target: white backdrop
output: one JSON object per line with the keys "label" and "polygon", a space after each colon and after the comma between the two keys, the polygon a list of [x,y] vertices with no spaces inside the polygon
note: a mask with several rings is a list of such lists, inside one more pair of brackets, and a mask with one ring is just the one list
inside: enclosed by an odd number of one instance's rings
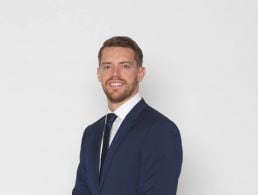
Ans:
{"label": "white backdrop", "polygon": [[177,124],[181,131],[184,149],[184,161],[178,189],[178,195],[257,195],[258,157],[258,135],[257,131],[258,101],[257,73],[258,59],[258,3],[254,0],[178,1],[164,0],[156,1],[144,0],[140,1],[132,0],[121,1],[115,0],[106,1],[68,0],[1,0],[0,5],[0,155],[0,195],[70,195],[74,184],[79,154],[81,138],[84,128],[104,114],[106,105],[105,97],[96,78],[97,52],[104,40],[115,35],[129,35],[138,42],[144,53],[144,64],[147,70],[147,74],[141,86],[141,93],[148,103],[168,116]]}

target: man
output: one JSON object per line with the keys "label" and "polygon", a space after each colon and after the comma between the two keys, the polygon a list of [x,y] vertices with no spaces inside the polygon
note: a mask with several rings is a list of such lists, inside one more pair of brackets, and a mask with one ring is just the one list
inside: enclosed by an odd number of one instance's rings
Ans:
{"label": "man", "polygon": [[107,97],[108,109],[108,114],[86,128],[82,140],[79,166],[77,172],[76,184],[73,190],[73,195],[175,195],[182,162],[182,151],[180,134],[174,123],[164,116],[146,104],[139,94],[139,83],[143,80],[145,73],[145,69],[142,65],[143,57],[142,51],[136,43],[128,37],[119,37],[113,37],[105,41],[98,54],[99,64],[97,71],[98,78]]}

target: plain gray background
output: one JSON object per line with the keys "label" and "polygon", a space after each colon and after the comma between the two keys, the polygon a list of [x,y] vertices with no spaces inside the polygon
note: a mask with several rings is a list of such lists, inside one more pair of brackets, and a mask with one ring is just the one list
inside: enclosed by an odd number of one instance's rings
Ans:
{"label": "plain gray background", "polygon": [[81,137],[85,127],[105,114],[106,101],[96,77],[97,51],[105,39],[115,35],[129,35],[138,42],[144,53],[144,64],[147,70],[147,74],[141,86],[141,93],[147,102],[173,120],[181,130],[184,149],[184,162],[178,188],[178,195],[257,195],[258,157],[258,136],[257,129],[258,101],[257,73],[258,57],[258,3],[254,0],[216,0],[211,1],[197,0],[174,1],[168,0],[151,1],[147,0],[138,1],[134,0],[119,1],[115,0],[104,1],[34,0],[1,0],[0,5],[0,166],[0,195],[70,195],[74,184],[79,155]]}

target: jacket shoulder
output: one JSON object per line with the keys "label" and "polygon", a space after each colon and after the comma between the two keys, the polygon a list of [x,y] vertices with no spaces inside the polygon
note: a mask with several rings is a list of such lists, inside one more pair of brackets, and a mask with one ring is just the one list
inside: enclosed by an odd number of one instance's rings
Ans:
{"label": "jacket shoulder", "polygon": [[179,133],[179,131],[177,125],[171,120],[166,116],[160,112],[150,106],[147,106],[141,113],[139,116],[138,120],[143,124],[146,126],[151,127],[148,129],[157,129],[160,131],[165,130],[172,131],[177,134]]}
{"label": "jacket shoulder", "polygon": [[96,121],[89,125],[84,129],[83,137],[86,137],[86,135],[89,136],[93,134],[94,132],[95,131],[100,128],[104,125],[104,122],[105,116],[102,117]]}

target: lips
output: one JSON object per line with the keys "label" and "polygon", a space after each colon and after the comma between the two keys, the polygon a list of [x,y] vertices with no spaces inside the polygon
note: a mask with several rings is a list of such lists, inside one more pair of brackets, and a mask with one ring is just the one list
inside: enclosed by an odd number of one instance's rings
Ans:
{"label": "lips", "polygon": [[122,83],[118,83],[114,82],[116,83],[110,83],[110,86],[115,87],[123,86],[122,85]]}
{"label": "lips", "polygon": [[117,80],[112,80],[108,82],[108,85],[115,88],[117,87],[121,87],[124,83],[123,81]]}

